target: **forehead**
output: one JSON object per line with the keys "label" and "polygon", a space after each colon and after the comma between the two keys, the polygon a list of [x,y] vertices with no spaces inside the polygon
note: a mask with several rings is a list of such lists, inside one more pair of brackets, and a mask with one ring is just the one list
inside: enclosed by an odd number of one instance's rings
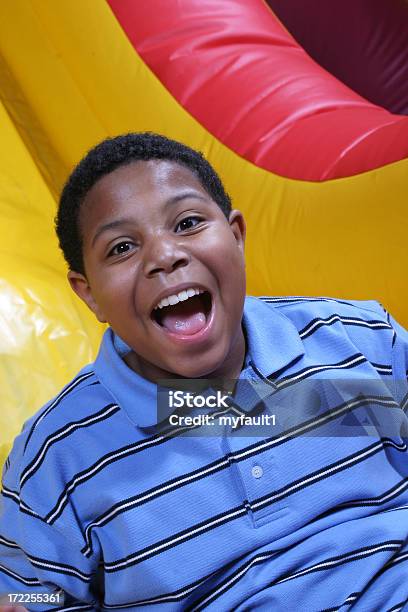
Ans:
{"label": "forehead", "polygon": [[99,179],[88,192],[83,201],[79,216],[79,229],[85,244],[91,239],[96,229],[105,223],[110,222],[122,217],[131,215],[136,222],[151,222],[153,216],[161,219],[167,202],[181,198],[186,194],[193,197],[197,195],[197,202],[215,209],[216,215],[221,210],[206,191],[197,177],[190,169],[181,164],[166,160],[150,160],[133,162],[119,167]]}
{"label": "forehead", "polygon": [[93,201],[110,200],[131,198],[144,198],[154,191],[155,195],[162,193],[164,198],[172,193],[187,188],[194,190],[209,197],[197,176],[187,167],[178,163],[166,160],[149,160],[147,161],[138,161],[123,165],[98,180],[89,191],[85,197],[83,203],[86,209]]}

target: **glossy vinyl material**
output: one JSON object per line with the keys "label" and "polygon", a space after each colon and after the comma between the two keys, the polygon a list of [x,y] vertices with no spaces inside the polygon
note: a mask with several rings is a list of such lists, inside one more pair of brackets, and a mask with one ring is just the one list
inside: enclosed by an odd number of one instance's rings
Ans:
{"label": "glossy vinyl material", "polygon": [[[180,0],[169,10],[167,0],[150,0],[148,12],[145,3],[131,0],[107,0],[136,51],[181,104],[212,133],[235,152],[256,165],[285,177],[313,181],[341,178],[367,171],[404,158],[408,155],[408,118],[393,115],[365,100],[315,63],[292,37],[265,2],[258,0]],[[308,15],[305,3],[303,10],[306,22],[314,24],[314,14]]]}

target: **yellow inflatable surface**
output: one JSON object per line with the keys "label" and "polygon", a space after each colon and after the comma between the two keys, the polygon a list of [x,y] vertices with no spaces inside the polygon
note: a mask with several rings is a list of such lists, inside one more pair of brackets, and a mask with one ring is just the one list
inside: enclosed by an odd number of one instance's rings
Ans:
{"label": "yellow inflatable surface", "polygon": [[408,159],[356,176],[319,183],[285,179],[249,163],[221,143],[181,107],[136,53],[105,2],[28,0],[0,3],[0,86],[2,101],[0,109],[1,160],[0,173],[1,247],[0,295],[0,383],[2,391],[2,408],[0,412],[0,465],[4,461],[12,441],[26,420],[83,366],[93,358],[103,329],[68,288],[65,266],[54,235],[53,223],[59,191],[70,170],[90,147],[103,138],[125,132],[153,130],[202,150],[220,173],[236,207],[244,211],[248,226],[247,258],[248,293],[258,295],[329,295],[353,299],[379,299],[402,324],[408,325],[408,292],[406,280],[406,200]]}

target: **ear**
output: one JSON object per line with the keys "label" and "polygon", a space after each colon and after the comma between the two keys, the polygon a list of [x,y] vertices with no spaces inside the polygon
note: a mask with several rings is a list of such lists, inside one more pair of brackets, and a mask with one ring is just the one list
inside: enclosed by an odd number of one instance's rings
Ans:
{"label": "ear", "polygon": [[244,218],[242,214],[239,210],[235,209],[230,212],[229,218],[229,224],[239,246],[240,250],[244,253],[244,249],[246,234],[246,226]]}
{"label": "ear", "polygon": [[106,319],[94,298],[90,285],[85,275],[74,271],[69,271],[67,277],[71,287],[78,296],[90,309],[95,315],[100,322],[105,323]]}

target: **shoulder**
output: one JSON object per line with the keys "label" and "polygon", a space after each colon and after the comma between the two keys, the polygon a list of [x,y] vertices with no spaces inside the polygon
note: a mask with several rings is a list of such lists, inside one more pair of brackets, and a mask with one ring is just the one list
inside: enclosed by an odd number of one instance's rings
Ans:
{"label": "shoulder", "polygon": [[272,311],[289,320],[296,329],[306,349],[320,350],[324,347],[342,352],[347,350],[363,354],[369,361],[387,366],[384,372],[388,373],[391,362],[392,347],[394,332],[387,313],[381,304],[374,300],[348,300],[329,297],[308,297],[292,296],[288,297],[262,296],[256,299],[269,307]]}
{"label": "shoulder", "polygon": [[[77,443],[77,438],[72,435],[81,430],[85,430],[89,424],[101,421],[117,408],[110,393],[100,383],[93,369],[93,363],[85,367],[50,400],[24,423],[22,430],[19,435],[15,438],[12,449],[3,468],[3,491],[17,494],[21,491],[23,499],[23,491],[26,481],[30,480],[31,476],[40,471],[44,477],[51,477],[50,471],[41,469],[46,463],[49,455],[54,455],[53,463],[59,463],[55,456],[55,450],[60,447],[68,448],[71,442]],[[76,456],[80,454],[77,447]]]}
{"label": "shoulder", "polygon": [[109,393],[103,388],[94,371],[92,363],[85,367],[64,386],[58,394],[51,399],[29,419],[24,424],[22,433],[25,437],[25,448],[33,440],[54,431],[68,422],[78,417],[93,413],[96,406],[110,397]]}
{"label": "shoulder", "polygon": [[326,316],[338,314],[340,316],[353,316],[365,319],[375,318],[385,322],[390,326],[387,320],[387,314],[384,308],[378,301],[372,300],[351,300],[339,299],[331,297],[309,296],[260,296],[254,299],[260,300],[281,313],[295,321],[305,319],[312,317]]}

